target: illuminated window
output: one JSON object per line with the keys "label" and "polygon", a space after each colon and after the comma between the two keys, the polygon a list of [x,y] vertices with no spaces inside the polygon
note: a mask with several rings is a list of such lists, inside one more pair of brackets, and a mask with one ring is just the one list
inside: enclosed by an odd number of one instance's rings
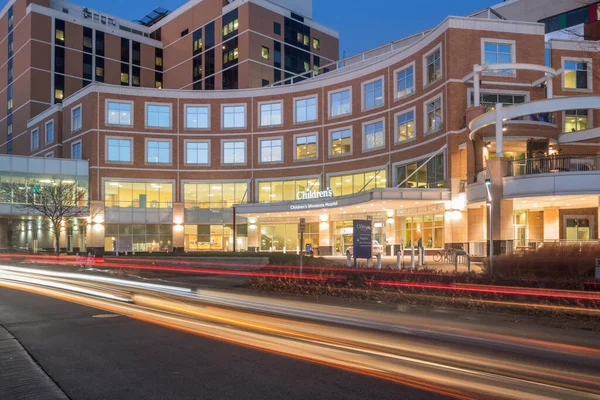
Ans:
{"label": "illuminated window", "polygon": [[37,129],[32,130],[31,133],[31,150],[37,150],[39,147],[39,129],[35,128]]}
{"label": "illuminated window", "polygon": [[191,129],[205,129],[209,128],[209,106],[193,106],[189,105],[185,107],[186,113],[186,128]]}
{"label": "illuminated window", "polygon": [[588,110],[584,109],[578,110],[567,110],[565,113],[565,126],[564,133],[573,132],[585,130],[589,129]]}
{"label": "illuminated window", "polygon": [[99,77],[103,77],[104,75],[104,68],[102,67],[98,67],[97,65],[96,70],[96,76]]}
{"label": "illuminated window", "polygon": [[438,131],[443,128],[442,116],[441,101],[441,97],[434,100],[425,104],[426,126],[426,133],[432,133]]}
{"label": "illuminated window", "polygon": [[160,89],[162,89],[162,81],[155,81],[155,88]]}
{"label": "illuminated window", "polygon": [[55,37],[56,41],[58,41],[64,43],[65,38],[64,31],[61,29],[56,29],[55,32]]}
{"label": "illuminated window", "polygon": [[313,38],[313,49],[317,50],[320,49],[320,40],[316,38]]}
{"label": "illuminated window", "polygon": [[236,204],[248,203],[248,182],[226,182],[228,183],[216,182],[211,183],[207,182],[205,183],[184,183],[184,201],[186,209],[195,208],[229,208]]}
{"label": "illuminated window", "polygon": [[121,72],[120,76],[121,82],[121,83],[128,84],[129,82],[129,74],[127,73]]}
{"label": "illuminated window", "polygon": [[364,192],[377,188],[386,188],[386,168],[381,169],[358,173],[333,176],[329,177],[329,186],[333,192],[334,196],[341,196]]}
{"label": "illuminated window", "polygon": [[396,74],[397,86],[397,90],[396,94],[397,98],[399,98],[410,95],[410,94],[414,93],[414,70],[413,65],[409,67],[404,69],[400,71]]}
{"label": "illuminated window", "polygon": [[150,127],[169,128],[171,127],[171,105],[150,104],[146,104],[146,126]]}
{"label": "illuminated window", "polygon": [[363,129],[364,130],[363,137],[364,138],[363,147],[364,150],[371,150],[381,148],[385,146],[385,142],[384,127],[383,121],[377,121],[379,122],[364,124]]}
{"label": "illuminated window", "polygon": [[311,134],[307,135],[300,135],[295,137],[295,160],[306,160],[313,159],[317,158],[317,138],[316,134]]}
{"label": "illuminated window", "polygon": [[64,98],[64,94],[63,90],[59,89],[55,89],[55,98],[59,100],[62,100]]}
{"label": "illuminated window", "polygon": [[377,80],[363,85],[363,109],[368,109],[377,107],[383,105],[384,101],[383,96],[383,82],[382,78]]}
{"label": "illuminated window", "polygon": [[336,117],[349,114],[351,113],[351,89],[347,89],[342,91],[341,91],[330,94],[330,117]]}
{"label": "illuminated window", "polygon": [[425,57],[426,73],[426,84],[430,84],[441,78],[441,52],[439,48],[433,52]]}
{"label": "illuminated window", "polygon": [[581,60],[563,60],[563,66],[565,70],[563,76],[563,87],[566,89],[590,89],[591,77],[591,69],[588,62]]}
{"label": "illuminated window", "polygon": [[419,216],[408,216],[402,219],[400,227],[400,231],[405,244],[409,248],[420,244],[426,248],[444,248],[444,214],[428,214]]}
{"label": "illuminated window", "polygon": [[246,142],[242,140],[238,141],[234,140],[227,141],[222,141],[222,164],[240,164],[238,165],[246,164]]}
{"label": "illuminated window", "polygon": [[336,156],[340,155],[351,154],[352,150],[352,134],[351,129],[345,129],[341,130],[333,131],[330,134],[330,156]]}
{"label": "illuminated window", "polygon": [[316,97],[312,97],[308,98],[295,100],[295,123],[301,123],[308,122],[317,120],[317,101]]}
{"label": "illuminated window", "polygon": [[276,126],[282,124],[282,105],[281,101],[276,103],[272,103],[260,104],[260,119],[259,124],[264,127],[269,126]]}
{"label": "illuminated window", "polygon": [[244,128],[246,125],[246,117],[245,115],[246,109],[245,105],[228,106],[224,105],[222,107],[222,124],[223,128]]}
{"label": "illuminated window", "polygon": [[173,200],[173,184],[165,182],[134,182],[128,181],[106,180],[104,186],[104,191],[105,207],[142,208],[172,208]]}
{"label": "illuminated window", "polygon": [[304,71],[306,72],[310,71],[310,63],[306,61],[304,61]]}
{"label": "illuminated window", "polygon": [[399,185],[404,188],[442,188],[446,186],[445,181],[445,161],[444,154],[439,154],[434,157],[425,165],[429,157],[407,164],[399,165],[395,166],[396,174],[396,181],[395,185]]}
{"label": "illuminated window", "polygon": [[113,101],[107,101],[107,124],[116,125],[132,125],[131,115],[132,107],[132,103],[119,102]]}
{"label": "illuminated window", "polygon": [[269,53],[269,49],[268,47],[262,46],[261,51],[261,57],[264,59],[268,60],[270,57]]}
{"label": "illuminated window", "polygon": [[309,178],[307,179],[301,179],[281,181],[277,181],[259,182],[258,187],[258,201],[261,203],[266,203],[298,200],[298,193],[309,191],[320,191],[320,182],[318,178]]}
{"label": "illuminated window", "polygon": [[159,67],[162,67],[163,65],[163,61],[162,57],[155,57],[155,65]]}
{"label": "illuminated window", "polygon": [[281,162],[283,159],[283,143],[282,139],[260,139],[260,159],[261,163],[270,163]]}
{"label": "illuminated window", "polygon": [[185,155],[185,164],[202,165],[209,165],[209,141],[190,141],[185,143],[186,152]]}
{"label": "illuminated window", "polygon": [[396,141],[400,142],[416,138],[415,137],[415,131],[414,110],[409,112],[398,115],[396,119],[397,133]]}
{"label": "illuminated window", "polygon": [[148,140],[146,144],[146,162],[154,164],[171,164],[171,140]]}

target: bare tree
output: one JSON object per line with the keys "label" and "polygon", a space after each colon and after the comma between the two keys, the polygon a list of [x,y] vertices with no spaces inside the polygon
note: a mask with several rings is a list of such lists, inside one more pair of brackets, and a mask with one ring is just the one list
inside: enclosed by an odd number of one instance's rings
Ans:
{"label": "bare tree", "polygon": [[21,208],[31,213],[40,215],[46,219],[49,223],[49,228],[54,236],[55,250],[58,255],[60,252],[60,236],[62,224],[69,219],[76,218],[85,218],[89,216],[89,205],[87,199],[86,193],[78,187],[76,183],[56,182],[43,184],[37,183],[30,184],[29,189],[18,192],[17,197]]}

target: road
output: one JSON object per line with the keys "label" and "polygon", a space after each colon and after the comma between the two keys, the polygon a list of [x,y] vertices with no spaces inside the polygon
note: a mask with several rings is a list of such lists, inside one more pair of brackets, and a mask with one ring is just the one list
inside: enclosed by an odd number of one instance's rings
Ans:
{"label": "road", "polygon": [[[492,324],[440,315],[424,315],[307,303],[277,298],[203,289],[195,290],[166,283],[158,284],[93,275],[64,273],[0,266],[0,322],[25,348],[69,398],[324,398],[369,398],[556,399],[600,399],[600,346],[597,333],[573,330],[554,330],[533,326],[511,326],[506,323]],[[35,294],[26,294],[5,288],[25,290]],[[92,318],[109,314],[111,318]]]}

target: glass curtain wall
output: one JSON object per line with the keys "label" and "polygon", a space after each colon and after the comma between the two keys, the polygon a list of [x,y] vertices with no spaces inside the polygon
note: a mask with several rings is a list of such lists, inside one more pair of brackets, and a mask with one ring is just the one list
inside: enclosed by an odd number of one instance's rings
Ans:
{"label": "glass curtain wall", "polygon": [[282,181],[277,181],[259,182],[258,187],[258,199],[260,203],[266,203],[298,200],[298,192],[311,191],[320,191],[320,182],[319,178],[311,178],[309,179],[305,179]]}
{"label": "glass curtain wall", "polygon": [[123,252],[127,251],[154,252],[161,252],[172,251],[172,235],[173,229],[171,224],[105,224],[105,251],[116,251]]}
{"label": "glass curtain wall", "polygon": [[425,248],[444,248],[444,214],[429,214],[427,215],[404,217],[401,226],[404,239],[405,247],[409,248],[420,244]]}
{"label": "glass curtain wall", "polygon": [[143,208],[172,208],[173,198],[173,184],[165,182],[148,182],[114,181],[106,181],[104,194],[106,207]]}
{"label": "glass curtain wall", "polygon": [[236,204],[248,203],[248,195],[247,191],[248,187],[248,182],[231,182],[229,183],[184,183],[184,196],[185,208],[229,208]]}
{"label": "glass curtain wall", "polygon": [[377,188],[383,188],[387,187],[386,170],[384,167],[383,169],[347,175],[333,176],[329,178],[329,186],[333,192],[333,196],[339,196],[348,195],[356,193],[368,191]]}
{"label": "glass curtain wall", "polygon": [[397,178],[397,184],[403,184],[399,187],[408,188],[441,188],[445,187],[445,165],[444,154],[439,154],[430,160],[427,164],[423,166],[428,158],[407,164],[396,166]]}

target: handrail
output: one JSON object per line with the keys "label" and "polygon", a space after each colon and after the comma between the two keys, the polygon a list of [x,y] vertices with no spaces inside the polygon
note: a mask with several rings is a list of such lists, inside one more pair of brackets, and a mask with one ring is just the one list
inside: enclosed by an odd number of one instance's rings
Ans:
{"label": "handrail", "polygon": [[545,157],[531,158],[519,160],[513,160],[509,162],[509,176],[520,176],[547,173],[593,171],[600,171],[600,155],[554,155]]}

